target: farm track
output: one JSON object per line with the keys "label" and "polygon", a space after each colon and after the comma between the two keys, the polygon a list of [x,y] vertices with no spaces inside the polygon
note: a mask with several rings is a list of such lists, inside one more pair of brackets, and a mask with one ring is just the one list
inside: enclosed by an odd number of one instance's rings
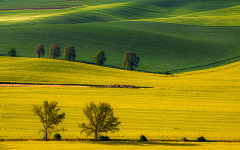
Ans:
{"label": "farm track", "polygon": [[0,84],[0,87],[89,87],[91,86],[76,85],[53,85],[41,84],[43,85],[39,84],[19,84],[15,83],[17,84]]}
{"label": "farm track", "polygon": [[0,87],[90,87],[107,88],[142,88],[140,89],[149,88],[153,88],[151,87],[137,87],[130,85],[105,85],[107,86],[101,85],[78,85],[70,84],[72,85],[65,84],[67,85],[61,84],[36,84],[20,83],[2,83],[1,82]]}

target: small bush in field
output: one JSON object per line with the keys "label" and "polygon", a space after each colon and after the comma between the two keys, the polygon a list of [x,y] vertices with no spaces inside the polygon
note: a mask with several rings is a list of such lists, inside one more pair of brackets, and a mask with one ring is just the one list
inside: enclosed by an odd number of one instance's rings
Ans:
{"label": "small bush in field", "polygon": [[141,135],[140,140],[141,141],[148,141],[146,137],[143,135]]}
{"label": "small bush in field", "polygon": [[206,142],[206,139],[202,136],[198,138],[197,137],[197,142]]}
{"label": "small bush in field", "polygon": [[61,140],[61,135],[57,133],[55,135],[54,133],[54,138],[52,139],[57,140]]}
{"label": "small bush in field", "polygon": [[168,71],[164,71],[163,74],[168,75],[171,73]]}
{"label": "small bush in field", "polygon": [[107,136],[103,136],[103,135],[99,137],[99,141],[109,141],[109,137]]}

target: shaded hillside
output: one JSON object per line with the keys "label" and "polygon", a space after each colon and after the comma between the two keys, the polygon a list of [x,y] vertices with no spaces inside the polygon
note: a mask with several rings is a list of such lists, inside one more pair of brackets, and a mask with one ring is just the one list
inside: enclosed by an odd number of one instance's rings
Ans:
{"label": "shaded hillside", "polygon": [[[239,14],[239,1],[223,1],[221,2],[200,0],[196,1],[183,0],[179,1],[153,0],[148,1],[140,0],[125,1],[123,0],[117,0],[113,1],[98,1],[93,5],[86,5],[64,9],[29,10],[1,11],[0,24],[1,33],[0,38],[1,42],[0,47],[0,55],[6,55],[8,50],[13,46],[17,51],[17,55],[24,57],[36,57],[34,54],[35,46],[40,43],[45,46],[46,55],[45,58],[48,58],[48,51],[51,44],[58,44],[61,48],[62,55],[59,59],[63,59],[63,48],[71,44],[75,47],[77,56],[76,60],[89,63],[94,63],[93,57],[98,50],[103,50],[106,54],[107,60],[105,66],[117,68],[122,68],[123,56],[125,51],[135,51],[140,58],[139,71],[161,73],[169,69],[171,73],[183,72],[213,67],[239,61],[240,51],[239,53],[240,28],[235,21]],[[35,3],[28,3],[29,7],[35,7]],[[233,18],[224,21],[223,17]],[[69,5],[74,2],[69,1]],[[41,5],[46,4],[41,2]],[[48,6],[53,8],[53,5]]]}

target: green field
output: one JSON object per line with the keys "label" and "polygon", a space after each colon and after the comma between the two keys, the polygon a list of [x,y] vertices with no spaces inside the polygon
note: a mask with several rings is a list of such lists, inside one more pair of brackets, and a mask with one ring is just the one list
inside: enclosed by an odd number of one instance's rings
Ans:
{"label": "green field", "polygon": [[[176,73],[209,68],[240,61],[239,44],[240,37],[239,26],[239,8],[240,2],[235,0],[219,2],[199,0],[192,2],[185,0],[178,1],[174,0],[169,1],[163,0],[159,1],[153,0],[149,1],[139,0],[126,1],[122,0],[108,1],[71,1],[49,2],[43,0],[39,3],[33,3],[26,1],[20,1],[18,5],[13,4],[8,1],[0,1],[2,9],[8,9],[12,8],[17,10],[0,11],[0,27],[1,31],[0,40],[0,55],[6,55],[8,50],[13,47],[17,50],[17,56],[26,57],[36,57],[34,53],[35,46],[40,43],[44,45],[46,53],[45,58],[49,57],[49,49],[52,44],[58,44],[61,48],[62,55],[59,59],[63,59],[63,48],[69,45],[73,45],[76,49],[77,61],[89,63],[94,63],[93,57],[98,50],[102,50],[106,53],[107,60],[104,65],[108,67],[118,68],[122,68],[123,56],[126,51],[133,51],[137,53],[140,58],[139,67],[135,70],[147,72],[161,73],[169,69],[171,73]],[[70,7],[63,9],[40,9],[45,7],[52,8],[56,8],[59,4],[62,7]],[[82,6],[72,6],[74,5],[84,5]]]}

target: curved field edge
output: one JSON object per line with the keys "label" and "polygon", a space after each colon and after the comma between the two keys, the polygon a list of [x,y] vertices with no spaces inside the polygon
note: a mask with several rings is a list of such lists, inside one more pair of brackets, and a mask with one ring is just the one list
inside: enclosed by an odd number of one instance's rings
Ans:
{"label": "curved field edge", "polygon": [[240,4],[239,6],[235,6],[230,8],[225,8],[217,10],[213,10],[196,13],[192,13],[185,15],[176,16],[168,18],[160,18],[144,19],[134,20],[137,21],[141,21],[160,22],[168,23],[181,24],[191,25],[206,26],[240,26],[240,19],[239,21],[240,15]]}
{"label": "curved field edge", "polygon": [[100,66],[77,62],[60,60],[19,57],[8,57],[0,56],[0,69],[3,70],[0,74],[1,78],[0,82],[11,83],[22,83],[45,84],[61,84],[88,85],[107,85],[116,84],[131,85],[131,83],[135,83],[134,86],[155,87],[159,87],[159,83],[155,83],[152,81],[160,81],[166,78],[170,79],[174,79],[174,77],[183,77],[202,76],[211,77],[217,74],[220,74],[215,78],[224,76],[224,78],[236,78],[239,71],[238,70],[240,62],[233,63],[213,68],[201,70],[182,73],[177,74],[173,75],[163,75],[151,73],[147,73],[117,69]]}

